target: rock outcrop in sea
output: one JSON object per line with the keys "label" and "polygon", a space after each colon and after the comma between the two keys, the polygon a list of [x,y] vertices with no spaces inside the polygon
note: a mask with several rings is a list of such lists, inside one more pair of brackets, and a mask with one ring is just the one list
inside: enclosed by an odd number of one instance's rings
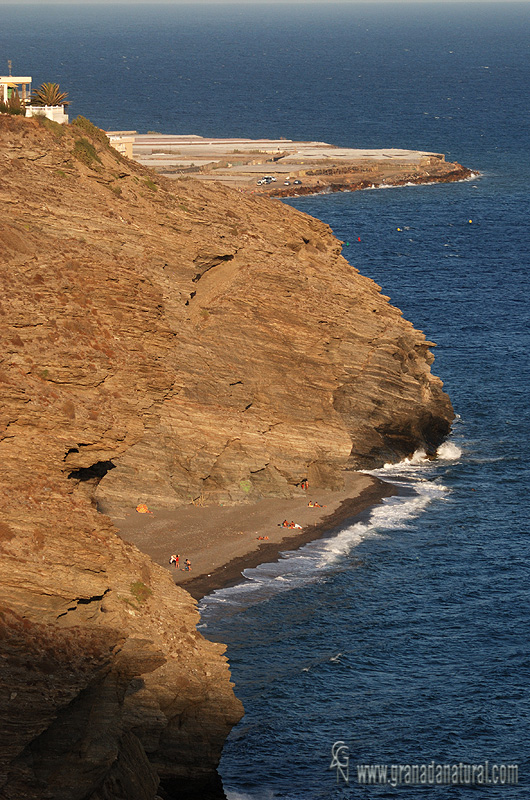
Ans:
{"label": "rock outcrop in sea", "polygon": [[448,432],[453,412],[440,380],[431,374],[431,344],[388,301],[377,286],[348,263],[328,226],[279,203],[184,179],[174,182],[159,178],[111,149],[104,134],[82,119],[74,126],[0,115],[0,248],[2,287],[0,325],[2,331],[0,449],[2,476],[0,532],[1,678],[0,791],[7,799],[107,800],[221,796],[215,770],[226,735],[243,711],[233,693],[223,647],[206,641],[194,630],[198,617],[192,598],[174,585],[169,573],[118,536],[106,511],[133,509],[140,501],[159,508],[189,503],[248,502],[267,495],[289,496],[305,478],[314,487],[340,487],[343,471],[397,460],[421,447],[431,454]]}

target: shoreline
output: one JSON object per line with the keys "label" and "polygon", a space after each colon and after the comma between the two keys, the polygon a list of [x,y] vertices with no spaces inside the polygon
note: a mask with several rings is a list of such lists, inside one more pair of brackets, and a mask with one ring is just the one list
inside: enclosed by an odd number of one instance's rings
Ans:
{"label": "shoreline", "polygon": [[449,183],[467,181],[480,176],[479,172],[461,166],[460,168],[439,176],[429,176],[429,175],[397,177],[393,179],[384,180],[380,183],[364,180],[359,181],[355,180],[328,184],[322,187],[317,184],[311,184],[299,187],[294,186],[286,189],[274,189],[269,192],[260,193],[276,198],[292,198],[315,195],[321,195],[387,188],[397,188],[405,186],[426,185],[436,185],[442,183]]}
{"label": "shoreline", "polygon": [[361,515],[382,502],[384,498],[398,494],[398,489],[374,477],[374,485],[366,488],[356,497],[345,499],[335,511],[317,523],[307,527],[304,531],[296,535],[284,537],[280,542],[261,544],[258,551],[235,559],[217,568],[211,575],[194,577],[184,586],[195,600],[199,601],[216,590],[229,588],[245,581],[243,574],[244,569],[254,568],[262,564],[280,560],[280,554],[287,550],[296,550],[311,542],[331,535],[335,531],[358,520]]}
{"label": "shoreline", "polygon": [[[241,573],[246,569],[278,560],[283,551],[297,549],[310,542],[330,534],[336,529],[352,522],[362,514],[388,497],[398,494],[397,488],[376,477],[356,472],[345,472],[342,490],[310,490],[290,498],[264,498],[254,503],[229,506],[183,506],[173,509],[152,509],[150,514],[140,514],[132,509],[124,515],[112,519],[121,537],[132,543],[173,574],[175,584],[185,589],[197,601],[213,591],[235,585],[245,580]],[[180,564],[178,570],[168,564],[171,553],[180,554]],[[282,527],[283,519],[296,521],[302,528],[290,529]],[[183,569],[186,558],[191,560],[191,573]],[[309,500],[320,503],[321,507],[309,507]]]}

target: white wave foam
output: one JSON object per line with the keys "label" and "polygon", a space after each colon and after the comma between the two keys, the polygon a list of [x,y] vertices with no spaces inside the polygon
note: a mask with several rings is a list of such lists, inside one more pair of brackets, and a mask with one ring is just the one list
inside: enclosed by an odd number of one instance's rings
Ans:
{"label": "white wave foam", "polygon": [[241,583],[233,587],[218,590],[204,598],[200,604],[201,611],[212,610],[215,606],[221,614],[236,613],[241,609],[265,600],[276,594],[315,582],[349,564],[348,556],[364,539],[386,535],[393,530],[406,528],[423,513],[429,504],[446,500],[451,490],[440,481],[440,470],[449,462],[458,461],[462,454],[461,448],[451,441],[447,441],[438,448],[436,459],[428,458],[424,449],[417,450],[413,456],[395,464],[386,464],[380,469],[363,471],[405,490],[402,494],[386,498],[371,510],[364,519],[341,529],[335,535],[310,542],[298,550],[282,552],[277,562],[262,564],[255,568],[243,570]]}
{"label": "white wave foam", "polygon": [[[414,490],[408,495],[385,498],[381,504],[373,508],[366,519],[343,528],[335,535],[310,542],[298,550],[284,552],[277,562],[263,564],[255,568],[245,570],[242,574],[245,581],[235,586],[218,590],[202,600],[200,605],[201,611],[212,610],[215,605],[224,616],[230,606],[235,611],[265,600],[274,595],[316,582],[348,563],[348,555],[365,539],[385,535],[392,530],[405,528],[422,513],[432,501],[442,499],[449,492],[446,486],[419,476],[412,483],[407,470],[420,470],[422,461],[419,457],[415,463],[392,465],[392,483]],[[386,479],[390,470],[375,470],[371,474],[383,474]]]}
{"label": "white wave foam", "polygon": [[[384,189],[399,189],[405,187],[430,186],[440,185],[440,181],[433,180],[424,182],[407,182],[403,184],[391,184],[385,183],[375,184],[371,184],[360,189],[342,189],[341,193],[347,194],[357,191],[366,191]],[[297,199],[305,197],[312,197],[333,194],[333,190],[329,187],[323,188],[325,189],[302,195],[293,195]],[[470,176],[455,181],[455,183],[467,182],[478,179],[482,177],[482,173],[478,172],[472,172]],[[289,196],[281,199],[291,199]]]}
{"label": "white wave foam", "polygon": [[406,458],[399,462],[393,463],[389,462],[384,464],[383,469],[387,471],[392,471],[398,468],[408,465],[416,465],[423,464],[429,461],[425,449],[419,449],[414,452],[411,458]]}
{"label": "white wave foam", "polygon": [[437,453],[436,455],[438,459],[455,461],[460,459],[462,455],[462,449],[456,445],[452,442],[446,441],[437,449]]}
{"label": "white wave foam", "polygon": [[373,474],[383,477],[382,471],[388,474],[405,472],[409,466],[420,466],[424,467],[435,464],[436,460],[449,461],[456,461],[460,459],[462,455],[462,449],[453,442],[447,441],[440,445],[436,452],[435,459],[428,457],[424,449],[417,449],[410,458],[406,458],[401,461],[393,463],[386,463],[381,470],[364,471]]}
{"label": "white wave foam", "polygon": [[[370,189],[397,189],[405,187],[432,186],[439,185],[442,181],[432,180],[433,181],[417,182],[411,181],[401,184],[390,184],[386,183],[374,184],[362,188],[362,192]],[[458,179],[455,183],[467,182],[481,177],[481,173],[477,172],[467,177]]]}
{"label": "white wave foam", "polygon": [[508,455],[494,456],[472,457],[468,459],[468,462],[472,464],[489,464],[503,461],[507,461],[513,459],[514,455],[506,454]]}

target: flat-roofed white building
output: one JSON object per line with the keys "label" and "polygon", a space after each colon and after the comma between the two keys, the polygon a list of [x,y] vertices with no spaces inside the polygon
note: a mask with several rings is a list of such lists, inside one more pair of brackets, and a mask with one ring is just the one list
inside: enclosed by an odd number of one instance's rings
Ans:
{"label": "flat-roofed white building", "polygon": [[135,131],[107,131],[106,134],[108,136],[110,144],[119,152],[123,155],[131,159],[133,158],[133,146],[137,132]]}
{"label": "flat-roofed white building", "polygon": [[29,102],[31,95],[31,86],[32,78],[27,76],[26,77],[14,76],[8,75],[10,76],[0,76],[0,101],[7,103],[13,95],[17,94],[23,103]]}

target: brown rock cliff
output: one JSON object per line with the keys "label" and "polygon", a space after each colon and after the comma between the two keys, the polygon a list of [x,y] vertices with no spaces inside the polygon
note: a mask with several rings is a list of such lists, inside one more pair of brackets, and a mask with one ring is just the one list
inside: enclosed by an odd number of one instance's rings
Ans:
{"label": "brown rock cliff", "polygon": [[206,797],[217,790],[214,771],[226,733],[240,714],[220,647],[203,640],[195,631],[197,615],[189,596],[174,587],[167,573],[117,536],[109,518],[95,511],[94,491],[101,509],[113,511],[145,502],[169,507],[201,497],[207,502],[245,501],[269,494],[289,496],[304,477],[314,486],[340,486],[342,470],[399,459],[421,446],[432,452],[448,432],[453,410],[439,380],[431,374],[429,344],[375,286],[347,263],[328,226],[280,204],[186,179],[171,183],[120,157],[94,129],[0,116],[0,246],[1,272],[0,455],[3,467],[0,536],[3,670],[0,681],[3,718],[0,785],[7,798],[153,799],[155,795]]}

